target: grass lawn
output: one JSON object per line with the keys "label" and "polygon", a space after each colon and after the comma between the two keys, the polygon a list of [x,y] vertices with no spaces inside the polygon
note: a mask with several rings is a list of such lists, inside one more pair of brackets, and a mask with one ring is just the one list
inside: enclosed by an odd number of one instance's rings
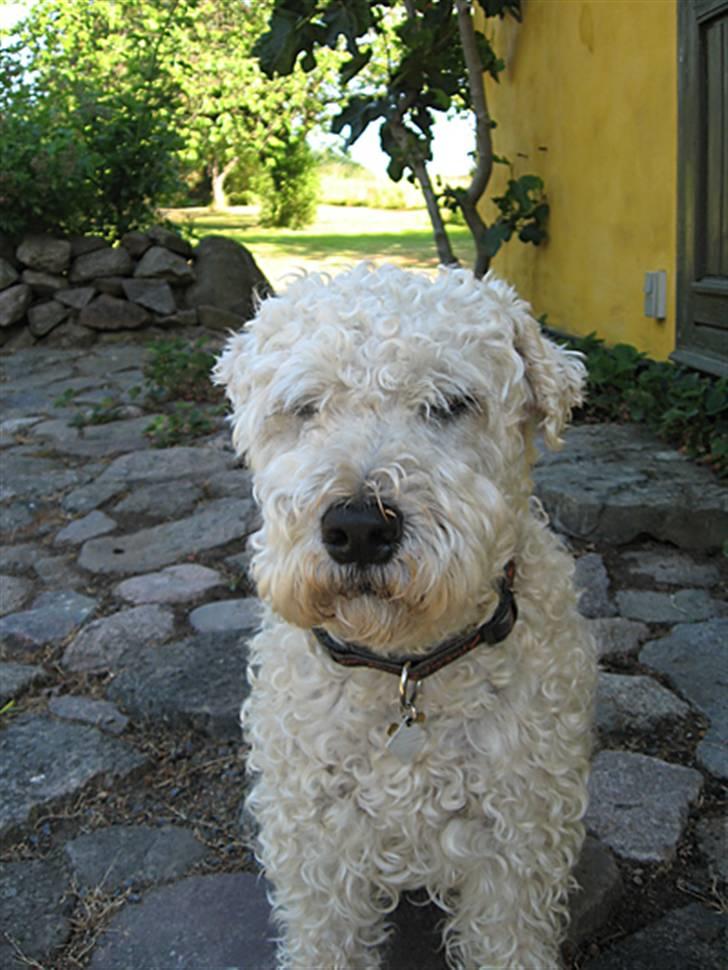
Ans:
{"label": "grass lawn", "polygon": [[[274,286],[287,274],[301,269],[335,271],[364,259],[391,263],[410,268],[434,270],[438,262],[428,218],[425,210],[396,210],[320,205],[316,223],[302,230],[265,229],[256,224],[256,210],[252,207],[235,207],[222,214],[202,208],[166,210],[165,216],[176,224],[188,226],[198,238],[212,233],[229,236],[247,247],[265,274]],[[464,265],[473,265],[473,248],[467,228],[454,225],[449,231],[453,248]]]}

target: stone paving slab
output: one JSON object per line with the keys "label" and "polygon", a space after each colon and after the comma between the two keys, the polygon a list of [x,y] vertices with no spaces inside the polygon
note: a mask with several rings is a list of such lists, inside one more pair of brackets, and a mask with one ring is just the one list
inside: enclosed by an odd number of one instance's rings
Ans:
{"label": "stone paving slab", "polygon": [[728,941],[728,916],[706,908],[699,903],[694,903],[683,908],[675,910],[644,929],[621,941],[593,960],[587,962],[584,970],[669,970],[725,970]]}
{"label": "stone paving slab", "polygon": [[29,609],[0,618],[0,647],[4,645],[6,649],[19,651],[37,649],[47,644],[63,640],[86,620],[96,608],[96,600],[73,591],[44,592],[38,596]]}
{"label": "stone paving slab", "polygon": [[675,687],[710,720],[710,729],[696,751],[699,760],[706,769],[720,778],[728,781],[728,619],[716,619],[709,622],[676,626],[669,635],[646,644],[640,653],[640,661],[667,676]]}
{"label": "stone paving slab", "polygon": [[703,589],[684,589],[671,593],[648,590],[638,590],[622,589],[617,594],[617,602],[620,614],[626,618],[648,623],[672,624],[687,623],[712,619],[725,613],[726,604],[713,598]]}
{"label": "stone paving slab", "polygon": [[17,611],[23,606],[30,596],[33,586],[28,581],[11,575],[0,574],[0,616]]}
{"label": "stone paving slab", "polygon": [[700,466],[666,445],[641,425],[577,425],[566,432],[564,449],[560,452],[543,454],[535,470],[536,490],[557,530],[579,538],[623,544],[645,534],[685,549],[718,549],[728,532],[728,491],[708,469]]}
{"label": "stone paving slab", "polygon": [[69,883],[68,873],[62,865],[54,861],[37,859],[22,862],[0,863],[0,966],[5,970],[26,970],[30,966],[39,966],[28,961],[42,960],[66,941],[71,931],[69,916],[72,909],[72,900],[67,894]]}
{"label": "stone paving slab", "polygon": [[96,510],[70,523],[56,534],[53,544],[61,544],[66,543],[74,545],[80,544],[91,538],[108,533],[116,528],[116,522],[104,513]]}
{"label": "stone paving slab", "polygon": [[55,720],[45,716],[24,714],[12,719],[0,732],[0,791],[4,795],[0,802],[0,843],[11,835],[19,826],[28,824],[40,809],[47,809],[62,799],[75,795],[97,779],[103,778],[110,782],[120,780],[146,763],[146,758],[122,741],[107,736],[89,726]]}
{"label": "stone paving slab", "polygon": [[642,862],[664,862],[673,858],[690,807],[697,799],[703,784],[703,777],[698,771],[637,753],[605,750],[598,753],[593,761],[589,789],[589,805],[585,821],[589,830],[622,858]]}
{"label": "stone paving slab", "polygon": [[611,600],[609,593],[609,577],[602,557],[595,553],[587,553],[576,560],[574,579],[574,585],[579,594],[578,608],[582,615],[589,618],[606,617],[614,616],[617,612]]}
{"label": "stone paving slab", "polygon": [[238,631],[251,633],[256,631],[260,626],[262,617],[262,609],[260,601],[257,597],[246,597],[241,599],[223,600],[206,604],[197,608],[190,613],[188,619],[191,626],[199,633],[217,633]]}
{"label": "stone paving slab", "polygon": [[208,504],[207,508],[191,516],[126,535],[113,538],[104,537],[90,540],[83,545],[78,562],[81,567],[95,573],[136,574],[157,569],[177,562],[185,557],[218,547],[246,536],[254,529],[258,511],[250,500],[219,500]]}
{"label": "stone paving slab", "polygon": [[223,585],[224,581],[221,575],[215,570],[196,564],[189,563],[168,567],[162,571],[133,577],[118,584],[114,589],[115,595],[137,605],[145,603],[189,603],[204,594]]}
{"label": "stone paving slab", "polygon": [[113,704],[105,700],[77,695],[67,694],[63,694],[49,698],[48,710],[52,715],[68,720],[91,724],[108,734],[117,735],[122,734],[130,721]]}
{"label": "stone paving slab", "polygon": [[700,820],[696,827],[699,847],[708,860],[710,873],[715,878],[728,883],[728,814],[718,817]]}
{"label": "stone paving slab", "polygon": [[124,659],[125,665],[109,684],[108,695],[129,715],[152,722],[160,722],[173,727],[194,727],[214,737],[240,739],[239,709],[248,691],[246,679],[247,638],[236,633],[191,636],[186,640],[149,648],[141,647],[128,653]]}
{"label": "stone paving slab", "polygon": [[631,676],[601,672],[598,679],[596,725],[603,732],[635,731],[654,732],[664,720],[689,717],[690,707],[671,692],[649,677],[637,675]]}
{"label": "stone paving slab", "polygon": [[66,454],[84,457],[104,457],[144,447],[147,441],[144,431],[156,417],[152,414],[146,414],[142,417],[132,418],[96,425],[92,424],[79,428],[64,419],[54,419],[34,425],[30,433],[50,447]]}
{"label": "stone paving slab", "polygon": [[47,498],[55,493],[87,481],[91,477],[86,470],[64,467],[55,460],[38,455],[38,445],[9,448],[5,450],[2,457],[3,465],[2,481],[4,490],[2,498],[6,499],[18,496],[24,499],[35,498]]}
{"label": "stone paving slab", "polygon": [[174,616],[169,610],[157,605],[144,605],[120,611],[92,622],[77,635],[65,650],[62,662],[67,669],[75,672],[84,671],[107,671],[120,663],[126,654],[139,646],[145,648],[168,639],[172,633],[174,625]]}
{"label": "stone paving slab", "polygon": [[190,877],[163,888],[149,891],[138,905],[125,907],[113,918],[94,951],[88,970],[219,970],[275,970],[274,931],[268,921],[269,910],[264,883],[250,872]]}
{"label": "stone paving slab", "polygon": [[0,662],[0,708],[10,700],[16,698],[26,689],[36,683],[45,679],[47,675],[42,667],[33,665],[10,662]]}
{"label": "stone paving slab", "polygon": [[590,620],[588,624],[589,629],[596,641],[598,656],[600,660],[620,655],[633,655],[637,653],[642,643],[647,640],[650,634],[649,628],[645,623],[629,620],[622,617],[605,617]]}
{"label": "stone paving slab", "polygon": [[612,853],[594,837],[586,836],[579,861],[573,873],[578,889],[570,895],[569,906],[571,920],[568,935],[569,941],[573,944],[578,944],[594,935],[602,926],[621,897],[624,889],[619,871]]}
{"label": "stone paving slab", "polygon": [[70,870],[79,886],[89,889],[100,888],[111,894],[130,887],[137,888],[169,882],[182,876],[195,864],[210,853],[195,837],[192,831],[180,827],[167,825],[156,828],[146,825],[125,826],[115,825],[76,837],[65,844],[64,851]]}
{"label": "stone paving slab", "polygon": [[684,587],[700,587],[717,585],[721,579],[717,566],[707,563],[698,563],[689,555],[669,547],[665,546],[639,551],[626,551],[621,557],[631,575],[660,583]]}

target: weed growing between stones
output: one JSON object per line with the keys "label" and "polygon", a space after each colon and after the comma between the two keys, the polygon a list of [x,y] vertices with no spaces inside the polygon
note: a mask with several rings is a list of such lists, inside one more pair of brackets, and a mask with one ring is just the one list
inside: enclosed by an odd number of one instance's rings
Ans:
{"label": "weed growing between stones", "polygon": [[191,344],[181,338],[155,340],[149,344],[150,358],[144,370],[148,391],[148,397],[159,403],[177,399],[188,401],[218,403],[224,398],[221,389],[213,385],[210,378],[210,372],[216,357],[207,347],[204,339],[199,339]]}
{"label": "weed growing between stones", "polygon": [[210,434],[215,431],[217,423],[214,417],[224,412],[224,407],[221,406],[210,411],[206,411],[187,401],[173,403],[170,412],[155,417],[145,430],[145,434],[149,437],[154,447],[165,448],[181,444],[189,439]]}
{"label": "weed growing between stones", "polygon": [[111,397],[107,397],[97,404],[96,404],[87,412],[80,412],[73,417],[70,423],[75,427],[81,428],[87,425],[98,425],[112,422],[123,417],[123,404],[119,401]]}

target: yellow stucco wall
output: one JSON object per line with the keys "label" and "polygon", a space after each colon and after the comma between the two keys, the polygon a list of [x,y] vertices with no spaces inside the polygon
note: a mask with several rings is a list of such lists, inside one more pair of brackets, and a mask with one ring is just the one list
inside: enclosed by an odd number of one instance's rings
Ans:
{"label": "yellow stucco wall", "polygon": [[[523,23],[507,22],[495,25],[495,48],[507,63],[499,84],[486,81],[490,112],[499,125],[494,132],[495,152],[511,158],[516,175],[532,172],[543,177],[551,207],[548,243],[537,248],[512,241],[498,254],[493,266],[531,301],[537,314],[546,313],[551,324],[573,334],[595,331],[609,343],[630,342],[657,359],[666,357],[675,347],[676,212],[677,186],[677,0],[524,0]],[[643,316],[643,273],[656,270],[667,270],[667,320],[660,322]],[[497,165],[499,180],[506,173]]]}

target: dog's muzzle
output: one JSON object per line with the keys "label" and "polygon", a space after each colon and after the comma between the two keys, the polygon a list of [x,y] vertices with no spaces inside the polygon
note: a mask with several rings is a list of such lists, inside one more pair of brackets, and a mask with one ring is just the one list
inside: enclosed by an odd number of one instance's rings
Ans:
{"label": "dog's muzzle", "polygon": [[391,559],[400,541],[403,530],[403,517],[396,508],[371,502],[354,502],[331,505],[321,519],[322,541],[330,557],[338,564],[363,566],[384,564]]}

